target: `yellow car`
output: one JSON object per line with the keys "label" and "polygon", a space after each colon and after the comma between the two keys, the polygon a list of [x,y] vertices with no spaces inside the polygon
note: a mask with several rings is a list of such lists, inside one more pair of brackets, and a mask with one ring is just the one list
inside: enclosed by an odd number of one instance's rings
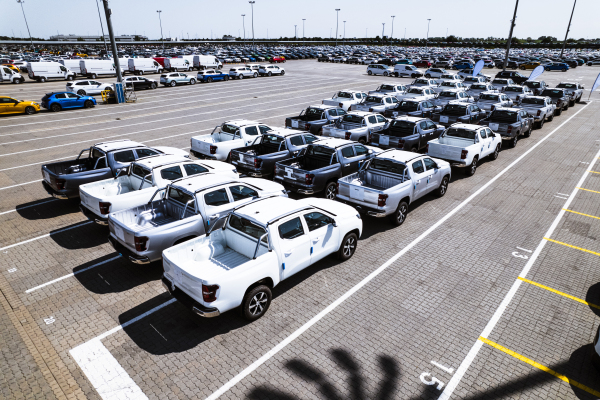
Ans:
{"label": "yellow car", "polygon": [[5,96],[0,96],[0,115],[5,114],[20,114],[22,113],[30,115],[40,111],[40,106],[37,102],[31,101],[27,101],[17,100],[13,98]]}
{"label": "yellow car", "polygon": [[536,68],[537,66],[542,65],[538,62],[530,62],[522,64],[518,67],[522,70],[530,69],[532,70]]}
{"label": "yellow car", "polygon": [[18,73],[20,72],[19,68],[12,64],[2,64],[3,66],[7,67],[12,70]]}

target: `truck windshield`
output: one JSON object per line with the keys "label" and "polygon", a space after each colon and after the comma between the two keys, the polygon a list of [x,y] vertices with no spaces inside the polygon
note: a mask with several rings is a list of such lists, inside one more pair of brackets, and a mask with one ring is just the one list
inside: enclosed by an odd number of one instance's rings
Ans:
{"label": "truck windshield", "polygon": [[352,93],[344,92],[338,92],[336,97],[339,98],[346,98],[353,99],[353,97]]}
{"label": "truck windshield", "polygon": [[540,105],[545,105],[545,100],[541,98],[534,98],[526,97],[522,100],[521,104],[525,104]]}
{"label": "truck windshield", "polygon": [[[260,239],[266,232],[264,228],[254,223],[247,219],[241,217],[235,214],[232,214],[229,219],[229,226],[234,229],[242,233],[250,236],[255,239]],[[263,240],[263,242],[266,242],[266,236]]]}
{"label": "truck windshield", "polygon": [[506,122],[510,123],[517,122],[518,111],[502,110],[494,110],[490,116],[490,121]]}
{"label": "truck windshield", "polygon": [[367,96],[365,100],[365,102],[379,103],[383,102],[382,98],[371,96]]}
{"label": "truck windshield", "polygon": [[418,102],[408,101],[402,101],[398,104],[397,109],[405,111],[417,111],[418,109],[419,104]]}
{"label": "truck windshield", "polygon": [[369,169],[377,170],[379,171],[388,172],[400,175],[403,175],[406,169],[406,165],[391,161],[392,160],[374,158],[371,163]]}
{"label": "truck windshield", "polygon": [[522,93],[523,91],[521,87],[512,87],[509,86],[505,87],[505,92],[515,92]]}
{"label": "truck windshield", "polygon": [[315,108],[308,108],[305,113],[306,119],[310,121],[312,121],[321,119],[322,115],[322,110]]}
{"label": "truck windshield", "polygon": [[476,131],[459,128],[450,128],[443,134],[446,136],[451,137],[455,137],[468,139],[475,140],[476,135]]}
{"label": "truck windshield", "polygon": [[563,97],[563,91],[561,90],[544,90],[541,95],[541,96],[558,97],[558,98]]}
{"label": "truck windshield", "polygon": [[444,115],[461,116],[466,115],[466,111],[467,107],[463,105],[455,104],[449,104],[444,107],[442,114]]}
{"label": "truck windshield", "polygon": [[342,117],[342,121],[344,122],[357,123],[359,124],[363,122],[363,117],[358,115],[348,114],[347,114]]}
{"label": "truck windshield", "polygon": [[484,100],[499,101],[498,95],[488,94],[481,94],[479,98],[479,100]]}

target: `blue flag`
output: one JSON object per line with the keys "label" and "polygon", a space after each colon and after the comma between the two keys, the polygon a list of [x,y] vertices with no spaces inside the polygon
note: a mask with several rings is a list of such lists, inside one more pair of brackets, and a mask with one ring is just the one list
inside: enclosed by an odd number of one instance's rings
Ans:
{"label": "blue flag", "polygon": [[473,71],[473,75],[474,77],[478,75],[481,70],[482,70],[484,66],[484,62],[483,60],[479,60],[474,67]]}
{"label": "blue flag", "polygon": [[529,80],[531,81],[535,79],[541,75],[544,71],[545,70],[544,66],[540,65],[541,66],[538,66],[533,70],[528,79]]}

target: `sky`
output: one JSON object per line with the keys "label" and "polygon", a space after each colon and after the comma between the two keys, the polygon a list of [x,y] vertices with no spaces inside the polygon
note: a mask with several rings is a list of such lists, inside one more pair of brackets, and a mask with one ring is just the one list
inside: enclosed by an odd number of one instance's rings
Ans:
{"label": "sky", "polygon": [[[335,37],[336,27],[336,8],[340,8],[338,34],[347,38],[381,35],[384,28],[386,37],[391,35],[393,14],[393,38],[425,38],[430,17],[429,37],[452,35],[463,37],[507,37],[514,9],[515,0],[378,0],[373,3],[362,0],[256,0],[254,7],[254,33],[256,38],[294,37],[296,28],[298,38],[302,37],[302,18],[306,19],[304,32],[306,36]],[[226,34],[244,37],[242,14],[245,14],[246,37],[251,39],[251,7],[247,0],[226,0],[209,2],[205,0],[110,0],[115,34],[141,34],[155,40],[161,37],[157,10],[161,10],[164,37],[219,38]],[[24,7],[32,36],[47,38],[53,34],[99,35],[101,31],[95,0],[25,0]],[[545,36],[553,36],[563,40],[574,0],[520,0],[514,36],[521,38]],[[569,38],[600,38],[597,20],[600,7],[600,0],[578,0]],[[27,30],[20,5],[14,0],[0,0],[0,36],[27,37]]]}

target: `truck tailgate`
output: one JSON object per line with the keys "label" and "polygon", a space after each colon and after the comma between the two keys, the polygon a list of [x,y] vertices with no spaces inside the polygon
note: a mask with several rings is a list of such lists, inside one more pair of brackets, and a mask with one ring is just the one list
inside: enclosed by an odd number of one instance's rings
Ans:
{"label": "truck tailgate", "polygon": [[255,164],[255,160],[258,156],[250,149],[246,150],[246,149],[242,150],[238,149],[239,150],[231,150],[231,160],[232,164],[237,165],[242,164],[254,168]]}
{"label": "truck tailgate", "polygon": [[355,173],[348,176],[338,179],[338,187],[339,187],[337,196],[344,200],[357,201],[377,208],[378,202],[379,194],[384,193],[383,189],[381,190],[365,187],[359,177],[359,173]]}
{"label": "truck tailgate", "polygon": [[461,156],[462,150],[468,147],[460,144],[461,143],[445,144],[439,143],[437,140],[429,141],[427,154],[432,157],[436,157],[441,159],[455,161],[461,161]]}
{"label": "truck tailgate", "polygon": [[191,138],[191,149],[203,154],[210,154],[210,145],[216,143],[212,135],[208,133],[208,135],[197,136]]}

